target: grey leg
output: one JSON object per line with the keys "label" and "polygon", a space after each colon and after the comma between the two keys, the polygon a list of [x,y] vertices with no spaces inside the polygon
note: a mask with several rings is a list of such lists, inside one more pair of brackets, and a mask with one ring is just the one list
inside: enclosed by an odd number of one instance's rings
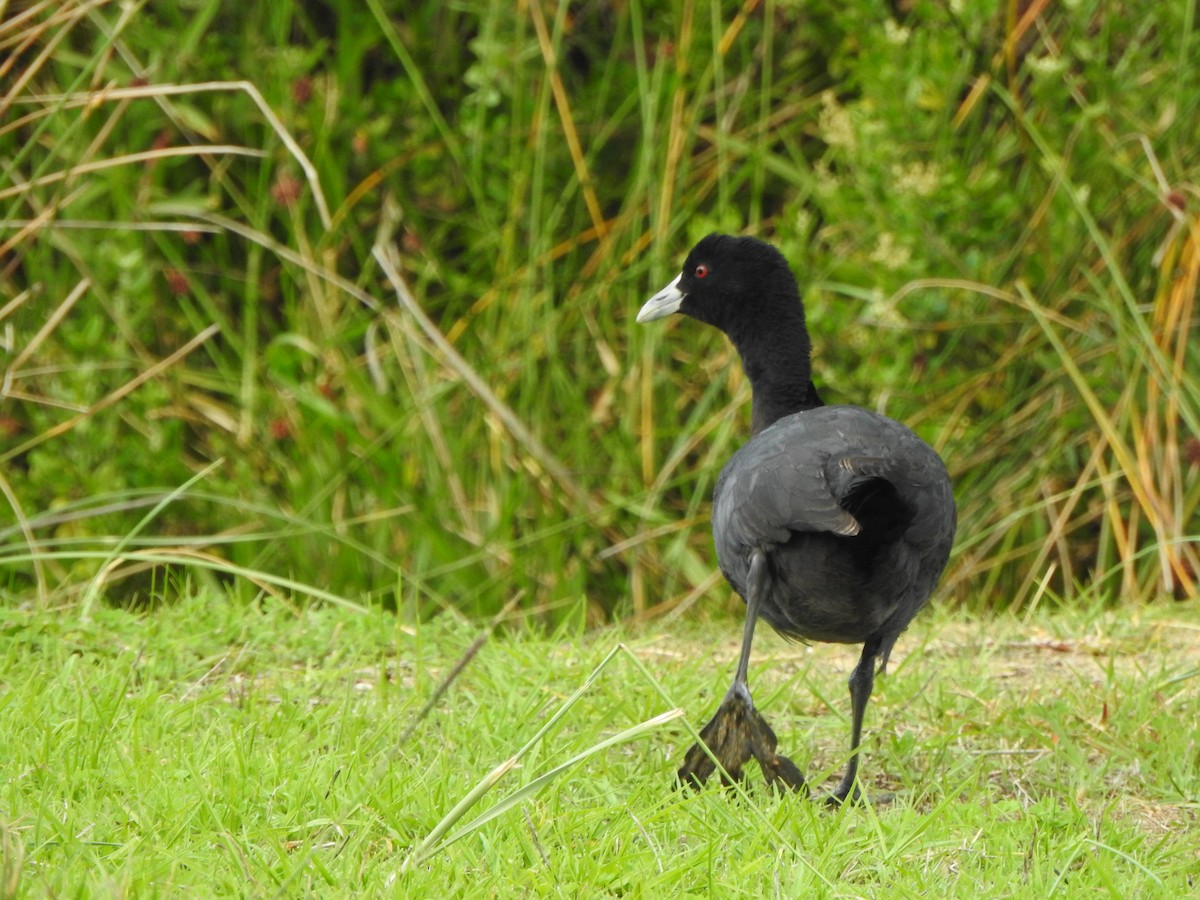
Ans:
{"label": "grey leg", "polygon": [[746,602],[747,606],[743,637],[738,664],[733,682],[726,697],[739,696],[752,707],[751,697],[748,685],[748,668],[751,655],[755,627],[761,602],[761,595],[766,583],[767,561],[765,553],[756,549],[752,553],[748,578],[748,585]]}
{"label": "grey leg", "polygon": [[702,743],[691,746],[677,775],[680,783],[693,787],[701,786],[716,768],[710,755],[715,756],[730,779],[741,780],[745,763],[752,758],[758,761],[769,784],[804,792],[807,788],[802,774],[790,760],[776,752],[777,739],[769,724],[754,707],[748,685],[748,669],[756,621],[766,580],[768,562],[764,551],[756,550],[752,553],[747,589],[747,612],[739,661],[734,680],[715,715],[700,733]]}
{"label": "grey leg", "polygon": [[879,644],[878,640],[868,640],[864,645],[860,660],[848,679],[852,705],[851,754],[845,773],[829,799],[831,803],[841,804],[848,799],[857,801],[862,795],[856,782],[863,722],[866,708],[873,689],[876,660]]}

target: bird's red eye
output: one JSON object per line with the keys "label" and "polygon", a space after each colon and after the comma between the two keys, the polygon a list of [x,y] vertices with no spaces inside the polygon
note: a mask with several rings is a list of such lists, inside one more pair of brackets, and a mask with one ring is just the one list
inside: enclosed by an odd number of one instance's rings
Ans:
{"label": "bird's red eye", "polygon": [[695,266],[694,273],[695,278],[704,279],[709,273],[709,268],[703,264]]}

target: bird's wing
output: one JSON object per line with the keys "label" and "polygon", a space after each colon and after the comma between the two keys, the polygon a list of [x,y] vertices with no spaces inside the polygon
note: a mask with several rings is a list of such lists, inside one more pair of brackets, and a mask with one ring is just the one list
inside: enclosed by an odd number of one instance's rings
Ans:
{"label": "bird's wing", "polygon": [[839,504],[853,515],[859,511],[861,502],[869,498],[883,482],[895,482],[895,472],[891,461],[884,457],[877,456],[845,455],[832,457],[826,462],[825,470],[831,492]]}
{"label": "bird's wing", "polygon": [[847,536],[857,535],[861,527],[855,517],[840,505],[826,473],[828,458],[816,453],[798,451],[793,443],[751,442],[736,453],[722,472],[714,496],[714,529],[731,536],[736,534],[742,544],[785,543],[794,532],[826,532]]}

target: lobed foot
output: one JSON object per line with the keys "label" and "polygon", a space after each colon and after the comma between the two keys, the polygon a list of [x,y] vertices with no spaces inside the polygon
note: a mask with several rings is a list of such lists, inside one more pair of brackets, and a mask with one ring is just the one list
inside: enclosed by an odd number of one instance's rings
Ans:
{"label": "lobed foot", "polygon": [[[757,760],[769,785],[807,793],[807,787],[803,775],[790,759],[776,752],[777,738],[769,724],[754,707],[747,692],[731,690],[711,720],[701,731],[701,738],[729,776],[722,774],[723,783],[743,780],[743,765],[751,758]],[[690,748],[677,774],[680,783],[693,788],[701,787],[716,768],[702,744],[697,743]]]}
{"label": "lobed foot", "polygon": [[840,808],[845,805],[858,805],[887,806],[896,801],[897,795],[892,792],[884,792],[873,794],[869,798],[859,790],[857,786],[851,791],[844,794],[835,789],[835,790],[824,797],[824,804],[831,808]]}

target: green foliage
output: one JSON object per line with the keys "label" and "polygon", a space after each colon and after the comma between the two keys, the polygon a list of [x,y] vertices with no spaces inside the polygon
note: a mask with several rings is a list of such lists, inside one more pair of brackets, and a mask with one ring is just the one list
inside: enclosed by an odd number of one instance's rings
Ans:
{"label": "green foliage", "polygon": [[[693,3],[457,4],[97,4],[73,0],[1,26],[18,80],[0,98],[0,324],[8,357],[0,417],[0,477],[11,518],[0,522],[0,589],[15,598],[164,596],[166,573],[207,561],[345,597],[490,615],[514,596],[543,617],[655,614],[689,604],[714,585],[705,513],[713,476],[745,434],[745,383],[721,338],[686,326],[665,338],[631,323],[640,300],[669,277],[693,239],[715,228],[763,233],[783,246],[805,285],[819,381],[832,399],[882,408],[917,428],[947,457],[960,500],[960,542],[943,592],[956,603],[1017,607],[1093,588],[1126,600],[1195,593],[1200,405],[1194,298],[1200,260],[1195,217],[1200,81],[1192,5],[952,3],[823,7],[777,0],[732,15]],[[390,280],[376,248],[398,250],[400,286]],[[430,321],[397,301],[406,286]],[[191,489],[170,493],[216,463]]]}

